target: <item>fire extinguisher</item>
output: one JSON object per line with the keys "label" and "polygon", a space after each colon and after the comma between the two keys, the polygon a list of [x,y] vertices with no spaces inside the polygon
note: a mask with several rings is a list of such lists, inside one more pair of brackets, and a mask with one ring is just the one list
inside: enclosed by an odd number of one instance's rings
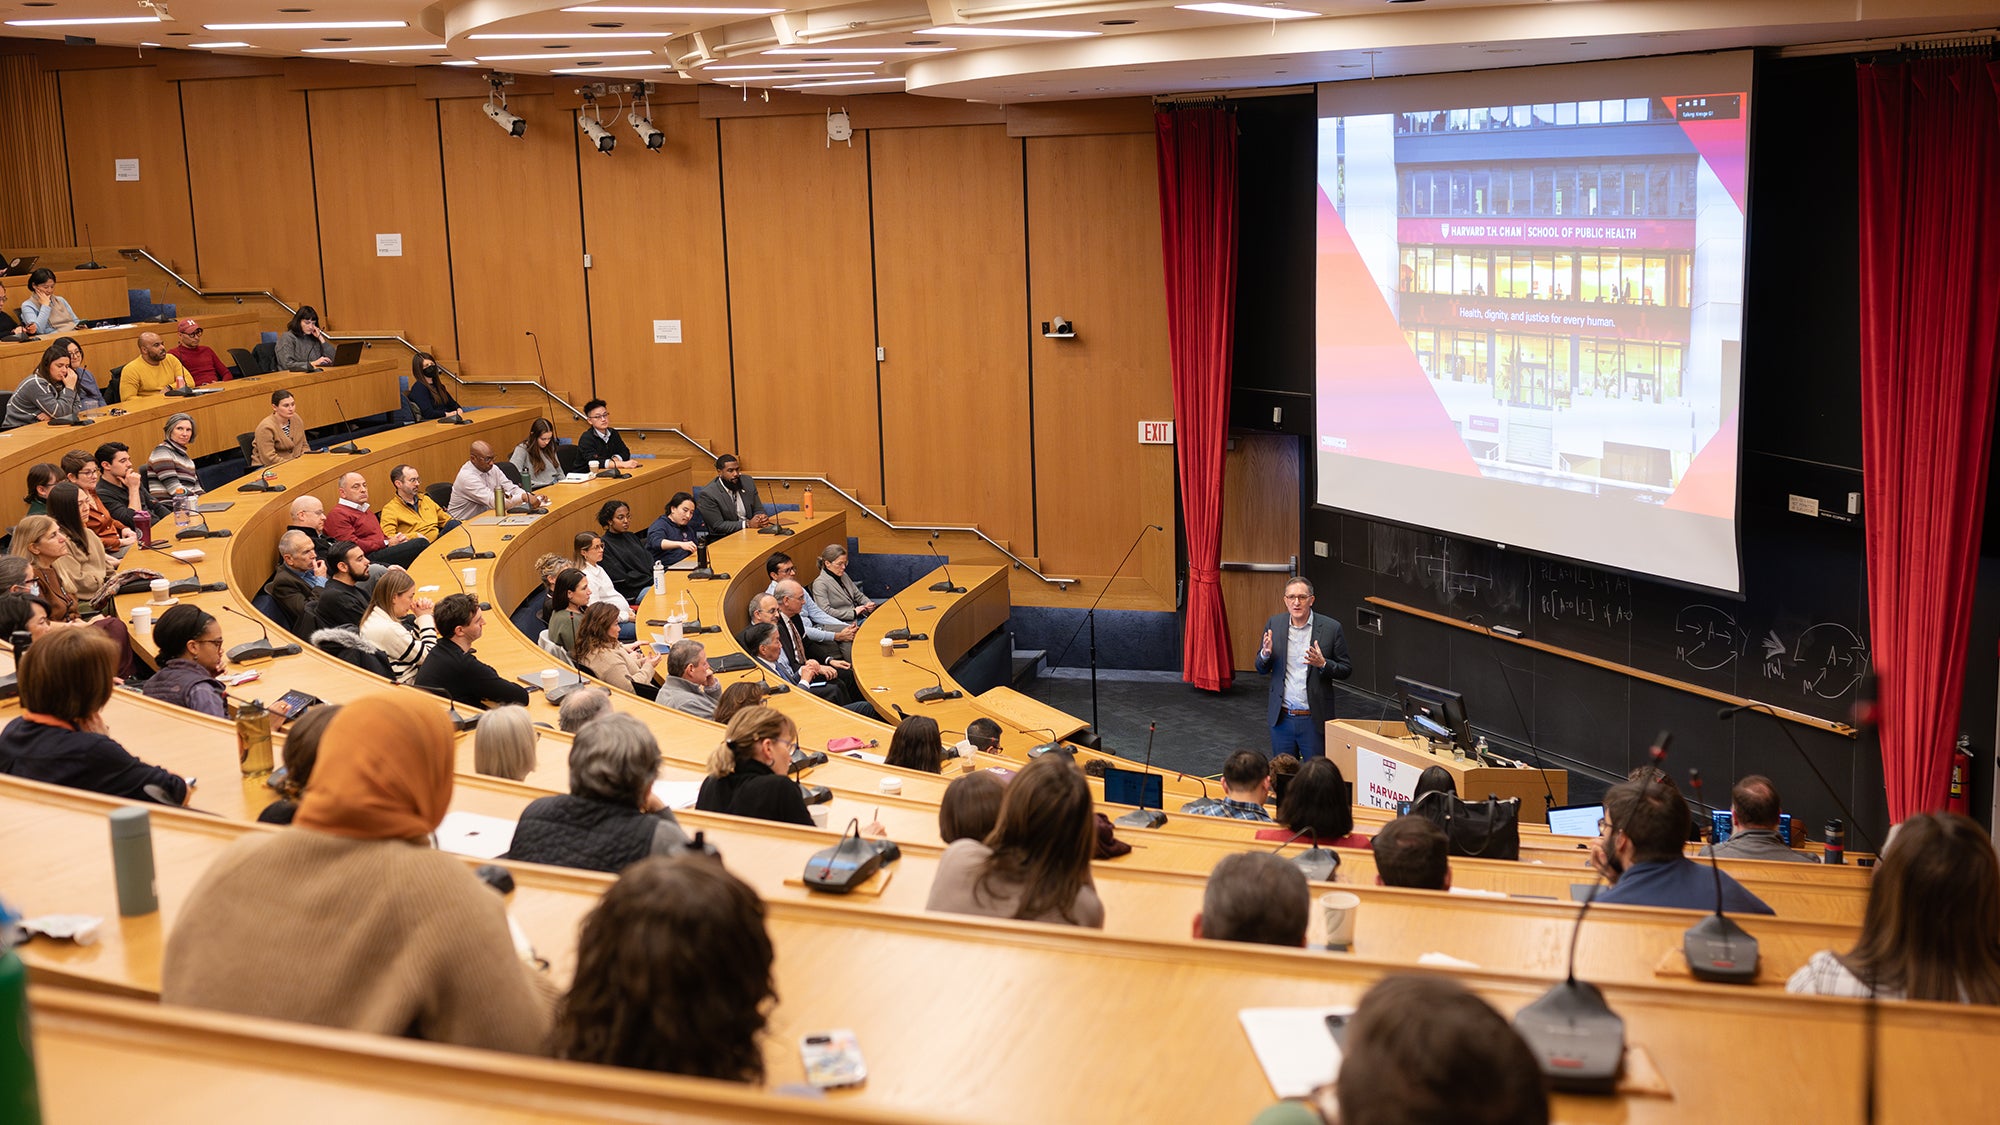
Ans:
{"label": "fire extinguisher", "polygon": [[1949,811],[1963,815],[1970,815],[1971,770],[1973,758],[1968,734],[1960,733],[1954,749],[1948,794],[1947,807]]}

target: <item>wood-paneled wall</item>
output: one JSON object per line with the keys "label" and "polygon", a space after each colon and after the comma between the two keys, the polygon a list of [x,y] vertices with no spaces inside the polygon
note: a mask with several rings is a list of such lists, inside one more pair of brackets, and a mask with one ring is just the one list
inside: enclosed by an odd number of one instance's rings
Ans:
{"label": "wood-paneled wall", "polygon": [[8,202],[0,211],[0,251],[15,252],[18,247],[71,245],[74,241],[68,175],[60,123],[61,105],[57,79],[31,55],[0,56],[0,106],[8,107],[0,119],[0,198]]}
{"label": "wood-paneled wall", "polygon": [[[476,380],[536,377],[535,331],[551,388],[574,404],[604,396],[624,427],[672,425],[742,456],[753,473],[821,473],[904,522],[977,526],[1054,575],[1106,576],[1144,523],[1175,524],[1171,448],[1136,444],[1137,421],[1172,416],[1152,139],[1143,107],[1109,103],[1079,118],[1016,122],[1013,111],[877,94],[856,105],[854,144],[827,144],[821,99],[744,102],[672,92],[653,101],[666,146],[649,153],[621,119],[617,152],[602,156],[578,133],[572,92],[525,80],[509,95],[528,135],[510,139],[479,111],[483,88],[449,73],[385,85],[377,68],[104,65],[59,74],[77,222],[91,221],[101,243],[143,244],[211,286],[269,286],[292,303],[315,303],[335,331],[402,332]],[[1155,609],[1173,604],[1174,539],[1153,536],[1123,573],[1150,588]],[[1079,324],[1078,340],[1045,341],[1038,325],[1058,314]],[[113,159],[139,156],[139,184],[113,182]],[[681,343],[654,342],[655,321],[679,321]],[[0,83],[0,117],[19,118],[15,87]],[[401,256],[377,256],[379,234],[401,234]]]}

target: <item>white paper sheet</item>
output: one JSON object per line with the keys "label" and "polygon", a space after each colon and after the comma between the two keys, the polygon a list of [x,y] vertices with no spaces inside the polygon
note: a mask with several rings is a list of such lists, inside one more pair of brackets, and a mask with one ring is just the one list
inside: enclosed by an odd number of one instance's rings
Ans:
{"label": "white paper sheet", "polygon": [[1277,1098],[1305,1097],[1318,1087],[1332,1081],[1338,1072],[1341,1053],[1324,1021],[1328,1015],[1353,1013],[1350,1006],[1299,1008],[1251,1008],[1239,1010],[1239,1020]]}
{"label": "white paper sheet", "polygon": [[489,859],[497,859],[510,848],[516,822],[504,818],[453,811],[447,813],[435,832],[439,849],[451,853]]}
{"label": "white paper sheet", "polygon": [[693,808],[698,797],[701,782],[683,781],[672,781],[661,779],[655,781],[652,792],[670,809],[676,810]]}

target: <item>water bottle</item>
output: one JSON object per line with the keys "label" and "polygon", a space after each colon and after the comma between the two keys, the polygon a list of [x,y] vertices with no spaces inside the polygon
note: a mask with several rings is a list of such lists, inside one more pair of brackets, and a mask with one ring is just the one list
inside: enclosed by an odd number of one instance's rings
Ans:
{"label": "water bottle", "polygon": [[138,538],[138,544],[142,547],[150,547],[152,543],[151,531],[153,523],[153,516],[149,509],[142,506],[133,510],[133,528]]}
{"label": "water bottle", "polygon": [[1823,864],[1844,864],[1844,848],[1846,836],[1843,820],[1834,817],[1825,824]]}
{"label": "water bottle", "polygon": [[802,498],[801,514],[804,519],[812,519],[814,514],[812,485],[808,484],[804,486]]}
{"label": "water bottle", "polygon": [[1486,736],[1480,736],[1475,746],[1474,755],[1477,761],[1485,764],[1489,759],[1490,748]]}
{"label": "water bottle", "polygon": [[23,1125],[40,1125],[41,1120],[31,1039],[27,987],[27,973],[19,957],[12,952],[11,939],[17,918],[4,904],[0,904],[0,1120]]}
{"label": "water bottle", "polygon": [[176,488],[173,497],[174,518],[177,531],[186,528],[190,525],[192,517],[190,502],[187,492],[184,488]]}
{"label": "water bottle", "polygon": [[666,587],[666,571],[664,565],[656,560],[652,569],[652,591],[655,596],[663,597]]}
{"label": "water bottle", "polygon": [[241,776],[249,778],[270,776],[274,768],[271,725],[268,711],[260,700],[253,699],[239,706],[235,719]]}
{"label": "water bottle", "polygon": [[146,916],[159,910],[149,812],[144,807],[132,806],[116,809],[109,816],[115,881],[121,917]]}

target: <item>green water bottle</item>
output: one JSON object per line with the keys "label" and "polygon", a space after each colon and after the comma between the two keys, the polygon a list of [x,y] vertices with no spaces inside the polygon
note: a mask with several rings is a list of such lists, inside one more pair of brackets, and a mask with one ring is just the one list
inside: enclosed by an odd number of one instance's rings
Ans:
{"label": "green water bottle", "polygon": [[26,969],[17,955],[12,952],[11,942],[17,918],[4,904],[0,904],[0,1120],[13,1125],[40,1125],[41,1120],[31,1041]]}

